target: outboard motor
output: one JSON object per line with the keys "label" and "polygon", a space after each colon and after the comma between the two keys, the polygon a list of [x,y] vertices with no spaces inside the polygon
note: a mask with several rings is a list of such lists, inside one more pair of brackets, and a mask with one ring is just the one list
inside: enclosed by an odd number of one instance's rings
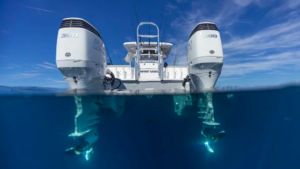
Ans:
{"label": "outboard motor", "polygon": [[221,73],[221,71],[223,64],[223,52],[221,40],[219,32],[217,27],[214,23],[204,22],[205,23],[200,23],[195,27],[190,35],[187,47],[188,55],[188,65],[190,80],[190,88],[191,92],[198,92],[204,89],[212,89]]}
{"label": "outboard motor", "polygon": [[98,31],[89,23],[83,19],[79,18],[65,18],[62,22],[59,30],[57,40],[56,59],[57,67],[61,72],[64,78],[68,83],[72,89],[91,89],[95,88],[99,89],[103,86],[103,82],[104,76],[106,72],[106,57],[105,46],[101,37]]}

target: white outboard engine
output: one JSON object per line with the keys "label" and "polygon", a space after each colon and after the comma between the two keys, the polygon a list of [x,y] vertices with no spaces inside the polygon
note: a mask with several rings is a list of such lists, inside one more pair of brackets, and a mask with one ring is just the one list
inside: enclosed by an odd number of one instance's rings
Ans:
{"label": "white outboard engine", "polygon": [[105,46],[101,37],[98,31],[89,23],[83,19],[79,18],[65,18],[62,22],[59,30],[57,39],[56,60],[57,66],[61,73],[72,89],[100,89],[103,85],[103,81],[106,70],[106,57]]}
{"label": "white outboard engine", "polygon": [[190,80],[190,88],[191,92],[198,92],[204,89],[212,89],[221,73],[221,71],[223,64],[223,52],[221,40],[219,32],[217,26],[213,23],[204,22],[206,23],[199,23],[193,30],[190,36],[187,47],[188,55],[188,64]]}

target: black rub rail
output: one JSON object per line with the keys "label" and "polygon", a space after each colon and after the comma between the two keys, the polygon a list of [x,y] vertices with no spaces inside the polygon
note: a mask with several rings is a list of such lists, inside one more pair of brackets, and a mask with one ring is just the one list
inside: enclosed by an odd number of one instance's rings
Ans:
{"label": "black rub rail", "polygon": [[84,20],[72,19],[65,19],[67,20],[63,20],[60,26],[60,28],[68,28],[72,27],[77,28],[82,28],[88,30],[97,36],[102,39],[101,35],[99,33],[95,28],[85,21]]}

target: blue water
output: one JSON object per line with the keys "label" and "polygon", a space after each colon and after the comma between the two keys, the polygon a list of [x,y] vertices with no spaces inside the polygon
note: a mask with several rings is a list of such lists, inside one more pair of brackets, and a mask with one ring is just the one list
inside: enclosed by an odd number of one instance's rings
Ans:
{"label": "blue water", "polygon": [[202,122],[193,108],[185,108],[181,116],[174,113],[174,105],[172,95],[154,95],[150,100],[145,96],[125,96],[125,111],[123,115],[117,118],[109,116],[104,116],[98,125],[99,139],[94,146],[94,155],[88,162],[81,156],[70,156],[65,154],[65,149],[76,145],[76,141],[67,135],[74,131],[74,116],[76,112],[76,108],[73,96],[55,96],[55,94],[29,94],[25,92],[21,92],[11,95],[8,89],[0,95],[0,169],[52,169],[56,168],[73,169],[85,168],[90,169],[193,169],[201,168],[218,169],[260,169],[264,168],[281,169],[299,169],[300,131],[300,87],[287,87],[282,89],[213,93],[213,102],[216,121],[222,123],[216,130],[225,130],[227,135],[216,144],[214,153],[209,153],[203,144],[201,134]]}

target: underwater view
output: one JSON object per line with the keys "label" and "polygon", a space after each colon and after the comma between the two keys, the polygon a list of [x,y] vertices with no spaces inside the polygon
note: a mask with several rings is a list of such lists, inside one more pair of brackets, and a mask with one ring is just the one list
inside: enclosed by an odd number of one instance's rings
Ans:
{"label": "underwater view", "polygon": [[[300,119],[299,109],[300,89],[297,85],[283,88],[268,90],[226,91],[211,93],[215,120],[220,123],[212,132],[226,131],[226,136],[212,145],[214,153],[207,151],[201,132],[203,125],[199,110],[204,109],[192,100],[192,104],[182,109],[181,113],[176,112],[176,98],[200,98],[206,93],[189,95],[137,95],[133,96],[119,95],[65,95],[63,91],[56,92],[52,90],[16,89],[2,89],[0,97],[0,130],[1,134],[0,141],[0,168],[7,169],[30,168],[70,168],[74,169],[81,168],[129,169],[178,168],[194,169],[199,168],[243,168],[247,169],[260,168],[297,168],[298,164],[300,135],[299,137]],[[69,155],[64,151],[70,147],[78,145],[79,141],[70,136],[75,130],[74,118],[78,110],[78,100],[85,102],[92,100],[84,110],[97,106],[96,102],[100,98],[105,101],[114,100],[123,106],[102,109],[94,112],[99,116],[99,121],[94,125],[98,131],[98,139],[93,146],[93,156],[87,161],[83,155]],[[116,109],[123,109],[117,113]]]}
{"label": "underwater view", "polygon": [[0,0],[0,169],[209,169],[299,169],[300,149],[300,12],[300,0],[129,0],[96,0],[82,1],[60,0]]}

